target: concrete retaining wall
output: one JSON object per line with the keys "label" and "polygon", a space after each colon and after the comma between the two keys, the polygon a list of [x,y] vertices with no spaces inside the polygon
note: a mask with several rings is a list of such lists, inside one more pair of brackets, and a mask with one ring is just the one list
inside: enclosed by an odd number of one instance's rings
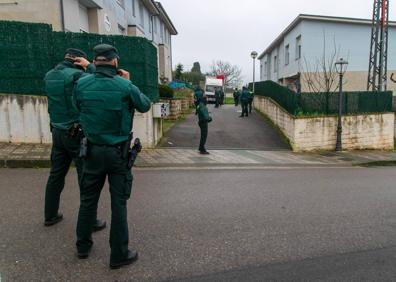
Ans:
{"label": "concrete retaining wall", "polygon": [[[270,99],[265,97],[256,96],[254,103],[256,109],[261,112],[267,115],[274,123],[280,127],[283,132],[289,139],[294,151],[334,150],[336,142],[337,116],[329,116],[306,118],[297,118],[287,112],[277,104]],[[394,145],[395,125],[395,113],[384,113],[382,114],[358,115],[344,116],[342,119],[343,131],[342,136],[343,150],[349,150],[375,149],[384,150],[392,150]]]}
{"label": "concrete retaining wall", "polygon": [[[49,124],[48,106],[46,97],[22,95],[0,94],[0,142],[23,143],[51,143],[52,141]],[[136,113],[134,121],[134,136],[140,138],[145,148],[152,148],[157,144],[162,136],[162,122],[159,118],[154,120],[152,110],[144,114]]]}

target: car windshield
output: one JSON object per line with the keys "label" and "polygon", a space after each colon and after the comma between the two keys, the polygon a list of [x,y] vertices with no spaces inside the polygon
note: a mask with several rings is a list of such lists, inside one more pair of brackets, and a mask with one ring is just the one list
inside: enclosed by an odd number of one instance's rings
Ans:
{"label": "car windshield", "polygon": [[206,91],[209,92],[215,92],[215,87],[213,86],[208,86],[210,85],[206,86]]}

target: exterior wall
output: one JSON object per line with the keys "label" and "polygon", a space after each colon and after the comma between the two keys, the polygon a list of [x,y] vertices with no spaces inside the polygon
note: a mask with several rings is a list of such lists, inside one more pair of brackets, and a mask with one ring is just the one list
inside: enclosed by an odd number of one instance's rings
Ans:
{"label": "exterior wall", "polygon": [[[0,95],[0,142],[25,143],[51,143],[52,139],[50,131],[47,98],[38,96],[16,95]],[[154,120],[152,110],[144,114],[136,113],[134,121],[134,136],[140,138],[145,148],[151,148],[155,146],[162,136],[162,122],[159,118]]]}
{"label": "exterior wall", "polygon": [[[343,87],[344,91],[366,91],[367,89],[367,82],[368,72],[366,71],[349,71],[345,73]],[[392,73],[396,73],[396,70],[388,70],[389,75],[388,76],[388,86],[387,90],[389,91],[393,91],[393,95],[396,95],[396,83],[392,82],[390,79],[390,77]],[[305,72],[302,75],[301,88],[302,92],[309,92],[309,89],[304,79]],[[338,75],[337,80],[334,85],[338,85]]]}
{"label": "exterior wall", "polygon": [[[60,5],[60,1],[50,0],[18,0],[18,4],[1,5],[0,12],[0,20],[15,20],[28,22],[41,23],[48,23],[52,24],[53,28],[58,31],[62,29],[61,20]],[[6,1],[9,2],[16,2],[14,1]]]}
{"label": "exterior wall", "polygon": [[255,95],[254,100],[254,107],[261,112],[265,114],[281,129],[284,134],[290,141],[294,148],[293,144],[295,137],[295,119],[286,111],[281,107],[276,105],[269,99]]}
{"label": "exterior wall", "polygon": [[[271,100],[265,97],[256,96],[254,104],[257,109],[270,117],[273,122],[279,126],[284,133],[289,139],[294,151],[334,150],[336,143],[337,117],[333,116],[306,118],[297,118],[291,115]],[[342,136],[343,150],[349,150],[375,149],[384,150],[393,150],[395,130],[395,113],[384,113],[382,114],[343,116],[342,121],[343,131]]]}

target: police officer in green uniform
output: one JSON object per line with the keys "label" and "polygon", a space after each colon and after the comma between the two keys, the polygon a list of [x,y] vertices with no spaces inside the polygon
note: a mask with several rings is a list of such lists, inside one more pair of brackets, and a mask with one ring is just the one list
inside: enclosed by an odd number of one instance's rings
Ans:
{"label": "police officer in green uniform", "polygon": [[249,92],[247,88],[245,87],[243,87],[243,89],[240,95],[240,101],[242,109],[242,115],[241,113],[240,117],[244,117],[244,116],[248,117],[248,110],[249,96]]}
{"label": "police officer in green uniform", "polygon": [[220,104],[221,91],[220,90],[217,86],[215,89],[215,108],[218,108]]}
{"label": "police officer in green uniform", "polygon": [[221,106],[224,105],[225,95],[224,91],[222,90],[224,89],[220,89],[220,104]]}
{"label": "police officer in green uniform", "polygon": [[210,153],[206,150],[205,146],[208,134],[208,123],[212,121],[212,119],[209,115],[208,109],[206,105],[207,105],[207,99],[206,95],[203,95],[199,100],[198,102],[197,111],[199,122],[198,122],[200,129],[201,135],[200,139],[199,150],[200,154],[204,154],[206,155]]}
{"label": "police officer in green uniform", "polygon": [[254,98],[254,93],[252,91],[248,91],[248,104],[249,114],[253,113],[252,112],[252,106]]}
{"label": "police officer in green uniform", "polygon": [[84,160],[83,173],[81,181],[81,198],[77,227],[77,254],[80,259],[84,259],[88,257],[93,244],[90,225],[95,221],[100,194],[107,176],[109,182],[110,190],[112,215],[111,219],[110,242],[111,251],[110,260],[110,267],[114,269],[130,264],[137,260],[138,252],[128,250],[129,238],[127,216],[127,200],[131,197],[132,177],[131,171],[128,167],[128,157],[123,153],[131,131],[134,114],[134,110],[144,113],[150,110],[151,104],[150,100],[135,86],[129,81],[129,73],[123,70],[118,70],[118,52],[115,47],[105,44],[99,44],[94,49],[96,70],[94,74],[83,77],[78,81],[75,93],[76,106],[80,111],[80,120],[83,131],[88,141],[88,150]]}
{"label": "police officer in green uniform", "polygon": [[240,92],[239,94],[238,88],[235,88],[234,93],[233,91],[234,104],[237,108],[239,102],[239,98]]}
{"label": "police officer in green uniform", "polygon": [[[82,165],[82,160],[78,158],[80,141],[79,115],[72,103],[72,95],[75,84],[79,78],[87,73],[91,73],[95,70],[95,66],[86,59],[86,55],[83,51],[76,49],[70,48],[65,51],[64,61],[60,63],[45,75],[45,89],[48,100],[48,109],[52,134],[51,169],[46,187],[45,200],[45,226],[50,226],[59,222],[63,219],[63,215],[59,211],[60,196],[65,184],[65,177],[69,169],[71,162],[74,161],[78,175],[78,181],[80,185]],[[94,232],[105,228],[106,222],[97,219],[94,225]]]}

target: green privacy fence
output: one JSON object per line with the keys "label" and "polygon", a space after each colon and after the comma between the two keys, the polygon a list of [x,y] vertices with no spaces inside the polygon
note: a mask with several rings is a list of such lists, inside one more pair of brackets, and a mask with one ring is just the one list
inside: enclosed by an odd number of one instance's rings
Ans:
{"label": "green privacy fence", "polygon": [[53,32],[51,26],[44,24],[39,24],[16,22],[0,21],[0,93],[43,95],[43,78],[46,72],[62,60],[66,49],[71,47],[81,49],[87,53],[90,60],[92,60],[92,50],[95,45],[102,43],[112,44],[117,48],[120,54],[120,67],[130,71],[132,82],[153,101],[158,101],[158,77],[157,50],[146,38],[82,33],[75,33]]}
{"label": "green privacy fence", "polygon": [[[338,113],[339,97],[339,93],[305,93],[297,94],[287,88],[272,81],[265,81],[255,83],[255,91],[256,95],[268,97],[275,101],[292,115],[312,115],[316,114],[323,115],[330,115]],[[392,112],[392,94],[391,90],[386,92],[344,92],[343,111],[344,114],[375,113],[388,112]],[[250,84],[250,88],[252,88],[252,84]]]}

